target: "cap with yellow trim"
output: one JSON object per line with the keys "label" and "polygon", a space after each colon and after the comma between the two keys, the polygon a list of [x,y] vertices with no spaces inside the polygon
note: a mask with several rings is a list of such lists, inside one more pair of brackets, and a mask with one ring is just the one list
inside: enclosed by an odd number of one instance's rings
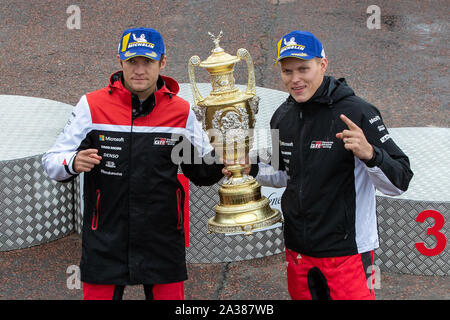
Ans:
{"label": "cap with yellow trim", "polygon": [[312,33],[305,31],[301,31],[295,30],[287,34],[282,37],[277,44],[277,57],[275,63],[276,65],[281,59],[289,57],[293,57],[305,60],[310,60],[316,57],[321,58],[325,58],[325,52],[321,43]]}
{"label": "cap with yellow trim", "polygon": [[142,56],[158,61],[161,59],[161,55],[165,53],[165,48],[162,36],[157,30],[150,28],[132,28],[124,31],[119,44],[118,51],[121,60],[127,60],[133,57]]}

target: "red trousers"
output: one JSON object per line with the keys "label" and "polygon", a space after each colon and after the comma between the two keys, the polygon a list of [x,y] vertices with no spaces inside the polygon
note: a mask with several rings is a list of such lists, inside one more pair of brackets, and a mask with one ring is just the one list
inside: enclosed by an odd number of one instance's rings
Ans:
{"label": "red trousers", "polygon": [[[184,300],[184,281],[180,282],[165,284],[144,285],[144,291],[146,300]],[[126,285],[106,285],[83,283],[83,300],[122,300],[123,293]]]}
{"label": "red trousers", "polygon": [[375,300],[375,295],[371,275],[373,275],[373,251],[355,255],[336,257],[317,258],[301,255],[296,252],[286,248],[287,274],[288,288],[291,298],[295,300],[319,300],[323,299],[342,300]]}

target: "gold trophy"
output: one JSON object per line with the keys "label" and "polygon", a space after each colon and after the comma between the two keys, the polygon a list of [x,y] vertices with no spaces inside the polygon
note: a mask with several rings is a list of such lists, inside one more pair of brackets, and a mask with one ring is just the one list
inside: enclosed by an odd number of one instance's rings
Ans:
{"label": "gold trophy", "polygon": [[[226,167],[233,174],[219,188],[220,204],[215,206],[215,216],[209,219],[208,226],[208,231],[218,233],[232,233],[243,232],[247,235],[251,235],[253,230],[269,226],[282,221],[281,213],[277,210],[270,207],[268,198],[261,196],[261,187],[255,178],[244,174],[245,165],[239,164],[239,160],[246,158],[253,143],[253,132],[255,121],[255,116],[258,111],[259,99],[256,95],[254,68],[252,59],[248,51],[242,48],[237,51],[237,55],[233,56],[225,52],[219,45],[222,32],[217,37],[209,33],[215,45],[211,55],[202,62],[198,56],[192,56],[189,61],[188,67],[190,83],[194,100],[193,109],[204,130],[208,133],[211,145],[222,158]],[[210,73],[212,89],[208,97],[202,98],[195,81],[195,68],[199,66],[205,68]],[[247,64],[248,74],[248,81],[246,91],[242,92],[235,85],[233,74],[235,64],[243,59]]]}

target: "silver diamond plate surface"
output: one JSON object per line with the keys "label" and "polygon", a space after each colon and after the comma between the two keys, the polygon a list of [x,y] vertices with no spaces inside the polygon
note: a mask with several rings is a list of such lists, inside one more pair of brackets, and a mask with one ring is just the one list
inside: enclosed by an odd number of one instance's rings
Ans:
{"label": "silver diamond plate surface", "polygon": [[0,251],[5,251],[33,246],[61,238],[73,232],[73,200],[74,195],[72,183],[58,183],[48,178],[41,164],[41,155],[16,160],[0,161]]}
{"label": "silver diamond plate surface", "polygon": [[81,174],[76,178],[74,180],[74,229],[76,233],[81,234],[82,230],[83,208],[84,202],[82,201],[83,193],[83,174]]}

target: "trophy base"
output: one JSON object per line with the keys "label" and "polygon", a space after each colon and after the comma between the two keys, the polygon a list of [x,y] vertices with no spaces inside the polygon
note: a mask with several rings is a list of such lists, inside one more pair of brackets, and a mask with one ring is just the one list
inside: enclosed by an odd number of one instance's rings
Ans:
{"label": "trophy base", "polygon": [[278,222],[283,222],[281,212],[276,209],[272,209],[269,205],[269,200],[265,197],[261,196],[261,187],[253,177],[247,176],[242,181],[236,184],[223,184],[219,190],[220,200],[220,204],[215,206],[215,216],[209,219],[208,224],[208,233],[239,233],[243,232],[247,235],[251,235],[254,230],[270,226]]}
{"label": "trophy base", "polygon": [[[217,223],[214,219],[215,217],[209,219],[208,224],[208,233],[228,233],[226,234],[239,233],[244,232],[245,235],[251,235],[255,230],[270,226],[278,222],[282,222],[283,220],[279,211],[280,210],[270,208],[272,215],[263,220],[257,220],[243,224],[235,223],[230,225],[228,224]],[[249,216],[253,217],[255,215],[249,212]]]}

